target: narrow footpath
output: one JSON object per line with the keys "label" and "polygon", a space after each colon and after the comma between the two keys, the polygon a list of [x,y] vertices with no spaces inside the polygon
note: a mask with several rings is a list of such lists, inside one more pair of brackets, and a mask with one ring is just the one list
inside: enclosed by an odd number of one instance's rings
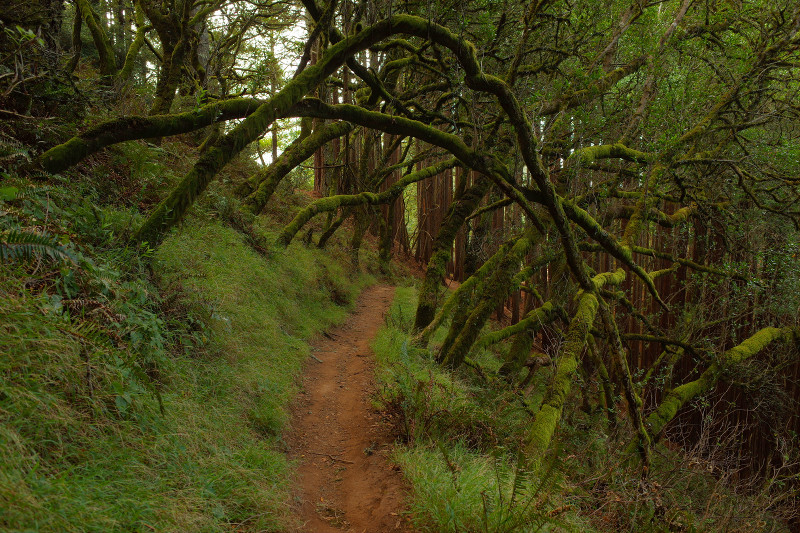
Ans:
{"label": "narrow footpath", "polygon": [[355,310],[343,325],[327,333],[311,347],[313,355],[306,366],[301,392],[293,407],[291,430],[287,438],[291,458],[299,462],[294,508],[301,524],[297,532],[351,532],[355,533],[412,532],[404,512],[406,488],[401,474],[388,459],[392,439],[389,429],[372,406],[371,398],[375,390],[374,371],[374,357],[370,345],[381,325],[394,296],[394,286],[376,285],[365,290],[360,297]]}

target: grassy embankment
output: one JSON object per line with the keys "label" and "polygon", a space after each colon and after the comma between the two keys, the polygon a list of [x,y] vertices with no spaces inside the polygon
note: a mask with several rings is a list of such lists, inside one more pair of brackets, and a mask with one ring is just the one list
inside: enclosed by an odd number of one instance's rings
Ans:
{"label": "grassy embankment", "polygon": [[[264,256],[246,243],[250,238],[226,224],[214,194],[156,251],[129,250],[124,236],[139,217],[135,206],[106,205],[97,185],[110,176],[82,177],[76,173],[61,185],[35,186],[13,175],[4,175],[1,229],[6,232],[46,230],[58,242],[33,246],[0,267],[0,531],[182,531],[281,530],[287,523],[291,466],[285,457],[281,434],[287,419],[286,404],[294,394],[296,377],[309,353],[308,338],[346,317],[351,302],[370,277],[350,275],[343,265],[344,255],[293,245],[287,251]],[[171,173],[165,166],[140,162],[161,159],[164,151],[134,145],[122,150],[115,167],[131,174],[126,179],[141,182],[140,200],[157,175]],[[263,217],[253,221],[252,231],[271,240],[274,221]],[[48,249],[58,258],[48,261]]]}

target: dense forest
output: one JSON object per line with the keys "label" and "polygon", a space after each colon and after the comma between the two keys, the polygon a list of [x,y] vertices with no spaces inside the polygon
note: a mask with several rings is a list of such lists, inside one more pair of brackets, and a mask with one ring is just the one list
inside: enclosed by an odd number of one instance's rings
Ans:
{"label": "dense forest", "polygon": [[290,506],[292,471],[282,436],[310,337],[344,318],[361,288],[379,278],[401,287],[376,341],[377,404],[398,438],[394,459],[409,483],[409,518],[418,531],[795,531],[800,525],[800,256],[800,5],[791,0],[369,0],[3,0],[0,14],[0,529],[11,531],[283,531],[293,528]]}

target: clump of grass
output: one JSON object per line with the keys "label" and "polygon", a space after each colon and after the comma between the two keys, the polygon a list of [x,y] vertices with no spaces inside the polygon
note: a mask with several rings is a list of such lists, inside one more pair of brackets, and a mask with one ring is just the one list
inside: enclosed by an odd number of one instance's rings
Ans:
{"label": "clump of grass", "polygon": [[540,479],[519,468],[517,461],[508,457],[502,448],[496,449],[494,454],[479,453],[460,443],[450,446],[432,443],[402,449],[394,456],[415,488],[411,511],[419,528],[424,531],[451,532],[475,531],[500,533],[554,531],[589,531],[584,523],[578,522],[572,517],[563,520],[560,515],[570,510],[570,506],[559,506],[551,493],[542,486],[552,482],[552,471]]}

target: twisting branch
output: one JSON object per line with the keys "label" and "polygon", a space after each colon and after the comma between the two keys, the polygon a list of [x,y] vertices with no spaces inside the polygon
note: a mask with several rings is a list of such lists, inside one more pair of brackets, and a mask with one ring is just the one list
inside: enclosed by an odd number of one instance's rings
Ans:
{"label": "twisting branch", "polygon": [[173,115],[133,116],[123,117],[102,123],[71,139],[44,152],[38,159],[44,170],[55,173],[60,172],[76,164],[88,156],[106,147],[122,142],[133,140],[171,136],[195,131],[219,122],[245,117],[254,112],[264,101],[254,99],[239,98],[211,103],[196,110]]}
{"label": "twisting branch", "polygon": [[388,203],[397,198],[405,189],[409,185],[436,175],[449,168],[454,167],[459,162],[455,159],[450,159],[407,175],[402,178],[385,191],[380,193],[364,192],[352,195],[339,195],[322,198],[312,203],[298,213],[295,217],[284,229],[276,240],[276,245],[282,248],[286,247],[307,222],[319,213],[333,211],[341,207],[369,204],[374,205]]}

